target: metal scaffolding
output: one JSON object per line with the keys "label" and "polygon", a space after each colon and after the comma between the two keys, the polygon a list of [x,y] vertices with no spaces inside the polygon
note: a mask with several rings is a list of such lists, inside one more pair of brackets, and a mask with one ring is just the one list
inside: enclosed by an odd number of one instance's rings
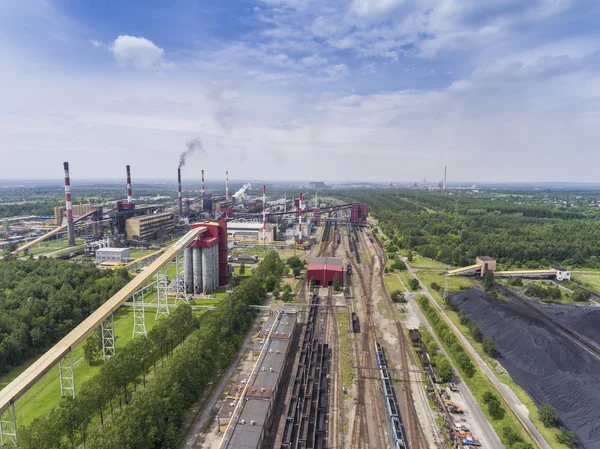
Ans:
{"label": "metal scaffolding", "polygon": [[60,383],[61,397],[66,397],[67,394],[70,394],[75,399],[75,389],[74,368],[72,350],[69,350],[68,354],[63,357],[59,362],[59,371]]}
{"label": "metal scaffolding", "polygon": [[134,293],[132,298],[133,306],[134,320],[134,324],[132,338],[134,338],[139,335],[142,336],[147,336],[147,333],[145,323],[144,296],[144,292],[146,288],[142,288],[142,289]]}
{"label": "metal scaffolding", "polygon": [[176,291],[175,303],[177,304],[182,303],[189,304],[190,296],[188,293],[187,283],[185,278],[184,259],[184,253],[182,252],[177,255],[175,259],[175,263],[176,269],[174,282]]}
{"label": "metal scaffolding", "polygon": [[102,340],[103,360],[106,361],[111,357],[115,356],[115,344],[114,321],[114,314],[111,314],[107,319],[102,322],[101,327]]}
{"label": "metal scaffolding", "polygon": [[157,319],[163,316],[169,316],[170,314],[168,303],[168,279],[165,268],[162,273],[157,273],[156,276],[157,300],[157,307],[156,314],[155,318]]}
{"label": "metal scaffolding", "polygon": [[10,444],[17,446],[17,435],[16,431],[17,427],[16,422],[16,416],[14,403],[12,403],[10,407],[0,416],[0,446],[4,446]]}

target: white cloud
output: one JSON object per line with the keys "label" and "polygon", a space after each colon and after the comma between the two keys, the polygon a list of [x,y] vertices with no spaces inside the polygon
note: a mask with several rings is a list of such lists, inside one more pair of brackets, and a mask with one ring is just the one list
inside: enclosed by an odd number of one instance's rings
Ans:
{"label": "white cloud", "polygon": [[97,40],[93,40],[93,39],[89,41],[91,45],[95,47],[95,48],[99,48],[103,47],[104,44],[103,44]]}
{"label": "white cloud", "polygon": [[367,16],[380,14],[388,12],[397,7],[401,4],[405,2],[405,0],[353,0],[351,7],[352,11],[361,16]]}
{"label": "white cloud", "polygon": [[119,35],[110,46],[110,50],[114,57],[121,63],[129,63],[137,67],[146,69],[161,66],[164,54],[164,50],[156,45],[151,41],[143,37],[137,37],[126,35]]}

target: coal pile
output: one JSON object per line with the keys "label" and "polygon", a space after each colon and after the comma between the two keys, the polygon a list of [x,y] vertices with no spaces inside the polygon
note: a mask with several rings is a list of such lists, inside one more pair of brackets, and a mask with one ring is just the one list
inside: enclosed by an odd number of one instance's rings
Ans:
{"label": "coal pile", "polygon": [[[477,322],[485,337],[490,337],[495,341],[500,355],[498,359],[515,381],[532,397],[536,404],[549,403],[555,408],[562,423],[569,429],[574,431],[582,446],[588,449],[600,449],[600,361],[560,332],[545,319],[517,301],[510,302],[496,298],[476,290],[470,290],[453,296],[455,305],[466,312],[469,318]],[[573,311],[553,305],[554,311],[566,325],[571,325],[579,319],[586,324],[572,327],[592,339],[594,332],[589,329],[593,326],[600,327],[599,316],[582,310]]]}
{"label": "coal pile", "polygon": [[596,306],[568,305],[564,304],[554,304],[550,305],[540,305],[544,312],[561,322],[585,337],[600,345],[600,307]]}

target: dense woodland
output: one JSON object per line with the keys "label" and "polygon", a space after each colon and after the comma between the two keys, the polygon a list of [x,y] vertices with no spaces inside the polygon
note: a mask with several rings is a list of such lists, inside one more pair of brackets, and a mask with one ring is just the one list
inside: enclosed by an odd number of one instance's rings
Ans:
{"label": "dense woodland", "polygon": [[41,259],[36,261],[6,260],[0,262],[0,374],[24,362],[30,357],[41,352],[60,339],[129,281],[129,274],[124,270],[100,270],[91,263],[77,264],[70,262],[46,259]]}
{"label": "dense woodland", "polygon": [[130,342],[103,365],[99,373],[83,385],[75,398],[62,401],[56,412],[35,420],[30,426],[20,429],[20,447],[28,449],[58,449],[79,447],[82,443],[88,449],[166,449],[176,447],[182,424],[188,409],[222,373],[229,364],[241,344],[255,317],[255,312],[248,306],[263,303],[266,291],[275,289],[286,268],[275,251],[270,251],[251,276],[241,281],[231,296],[231,300],[220,303],[215,310],[198,317],[193,316],[189,306],[181,306],[149,332],[148,337],[138,337]]}
{"label": "dense woodland", "polygon": [[398,248],[411,249],[423,256],[436,259],[454,266],[472,265],[477,255],[487,255],[497,259],[502,268],[533,268],[546,267],[553,264],[561,264],[569,268],[578,267],[600,268],[600,223],[597,208],[579,208],[575,210],[547,205],[534,205],[503,201],[501,195],[496,198],[478,198],[460,193],[425,192],[399,189],[395,190],[362,191],[348,192],[337,196],[367,203],[371,214],[379,220],[383,231]]}

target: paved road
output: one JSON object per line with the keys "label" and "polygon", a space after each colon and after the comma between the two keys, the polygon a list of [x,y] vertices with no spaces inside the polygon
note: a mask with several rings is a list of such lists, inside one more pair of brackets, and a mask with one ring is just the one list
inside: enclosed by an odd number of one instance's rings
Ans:
{"label": "paved road", "polygon": [[512,409],[518,416],[520,420],[527,428],[530,433],[535,439],[539,447],[543,449],[552,449],[551,447],[531,421],[529,417],[529,412],[527,408],[521,401],[516,394],[511,388],[499,381],[494,373],[483,360],[481,357],[448,316],[443,308],[438,303],[429,291],[427,287],[416,275],[416,270],[408,265],[408,262],[405,260],[408,269],[412,276],[418,279],[423,291],[430,300],[431,303],[437,310],[456,335],[478,365],[501,393]]}

